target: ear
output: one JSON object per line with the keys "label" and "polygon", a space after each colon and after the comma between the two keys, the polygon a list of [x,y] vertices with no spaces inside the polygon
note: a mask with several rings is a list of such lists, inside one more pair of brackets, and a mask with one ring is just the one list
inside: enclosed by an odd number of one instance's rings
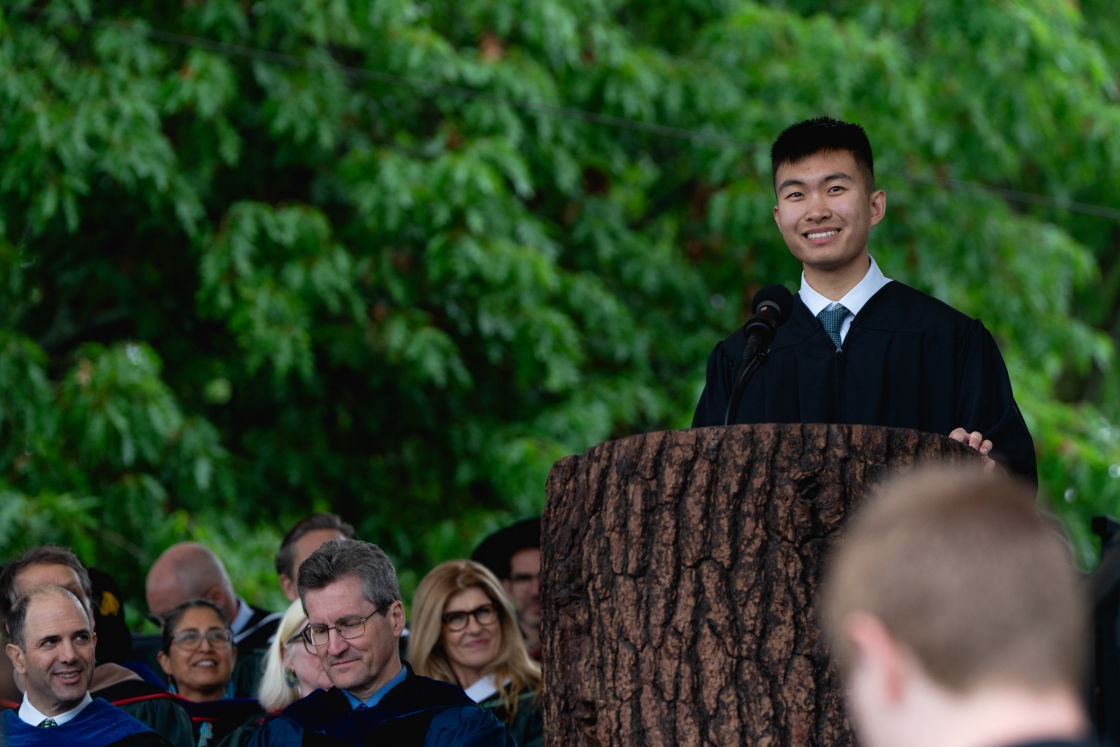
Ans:
{"label": "ear", "polygon": [[8,643],[5,648],[5,652],[12,663],[14,670],[21,675],[26,676],[27,668],[25,658],[25,654],[19,646],[13,643]]}
{"label": "ear", "polygon": [[161,668],[166,675],[171,675],[171,666],[170,657],[164,652],[161,651],[157,653],[157,660]]}
{"label": "ear", "polygon": [[294,601],[298,596],[295,580],[286,574],[279,574],[279,583],[284,594],[290,601]]}
{"label": "ear", "polygon": [[778,216],[779,214],[778,206],[776,203],[773,208],[773,216],[776,224],[780,229],[780,224]]}
{"label": "ear", "polygon": [[886,193],[882,190],[876,190],[869,196],[870,206],[870,226],[875,226],[882,220],[885,215],[886,209]]}
{"label": "ear", "polygon": [[854,613],[847,618],[844,625],[844,633],[853,649],[854,657],[852,668],[879,690],[880,697],[886,701],[894,703],[901,701],[906,693],[908,662],[907,652],[902,645],[895,641],[885,626],[878,618],[866,613]]}
{"label": "ear", "polygon": [[403,632],[405,625],[405,615],[402,602],[398,600],[392,603],[387,613],[388,618],[392,624],[395,637],[399,638]]}
{"label": "ear", "polygon": [[502,586],[505,591],[507,596],[512,600],[512,579],[501,579]]}

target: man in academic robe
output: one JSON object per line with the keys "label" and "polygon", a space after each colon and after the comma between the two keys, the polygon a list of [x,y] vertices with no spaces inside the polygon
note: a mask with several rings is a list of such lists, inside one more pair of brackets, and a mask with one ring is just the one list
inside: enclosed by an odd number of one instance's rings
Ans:
{"label": "man in academic robe", "polygon": [[518,622],[530,656],[539,661],[541,654],[540,627],[541,623],[540,573],[541,559],[541,523],[538,517],[523,520],[502,529],[487,537],[472,553],[472,559],[484,565],[500,579],[505,590],[514,604]]}
{"label": "man in academic robe", "polygon": [[92,699],[89,689],[94,673],[96,637],[87,605],[69,590],[50,584],[39,584],[18,599],[6,619],[10,639],[5,652],[26,687],[19,709],[6,711],[0,717],[4,744],[8,747],[42,747],[62,745],[69,747],[168,747],[169,743],[146,726],[100,698]]}
{"label": "man in academic robe", "polygon": [[413,747],[513,747],[512,738],[491,712],[478,706],[458,687],[417,675],[400,659],[397,639],[404,628],[405,617],[394,568],[385,553],[372,544],[353,540],[334,540],[321,545],[298,569],[298,590],[309,620],[303,639],[316,653],[334,687],[327,691],[317,690],[265,722],[253,737],[252,747],[297,747],[314,744],[347,745],[398,744]]}
{"label": "man in academic robe", "polygon": [[[178,605],[191,599],[205,599],[217,605],[230,621],[238,654],[233,680],[235,697],[255,697],[263,670],[262,661],[282,617],[281,613],[271,613],[251,606],[234,592],[229,576],[220,559],[209,549],[199,544],[186,542],[174,545],[162,553],[149,570],[145,590],[149,610],[160,619]],[[157,665],[152,668],[158,673],[162,670]]]}
{"label": "man in academic robe", "polygon": [[354,539],[355,535],[354,527],[333,513],[318,512],[306,516],[291,527],[284,536],[275,559],[275,566],[282,591],[290,602],[295,601],[298,597],[298,587],[297,580],[299,567],[315,550],[327,541],[339,539]]}
{"label": "man in academic robe", "polygon": [[[107,701],[143,723],[176,747],[194,747],[191,719],[175,698],[163,688],[145,681],[132,671],[115,663],[102,661],[100,642],[96,649],[96,663],[90,688],[92,697]],[[78,558],[67,548],[48,545],[31,549],[0,568],[0,619],[5,619],[18,598],[36,585],[47,583],[66,588],[85,603],[97,630],[97,615],[90,603],[93,588],[87,570]],[[3,678],[4,690],[0,694],[0,709],[18,709],[22,694],[9,658],[0,656],[0,667],[8,676]]]}
{"label": "man in academic robe", "polygon": [[1036,509],[1035,486],[994,471],[940,469],[910,474],[868,499],[848,524],[829,561],[822,590],[821,617],[858,745],[873,747],[1087,747],[1095,745],[1082,691],[1092,626],[1086,589],[1067,544]]}
{"label": "man in academic robe", "polygon": [[[886,216],[886,194],[875,188],[872,149],[860,126],[822,118],[794,124],[781,134],[772,148],[772,170],[777,202],[773,216],[789,250],[802,263],[803,273],[789,320],[778,329],[770,349],[770,357],[749,382],[733,420],[737,423],[835,423],[892,426],[942,434],[967,444],[1015,473],[1037,483],[1034,445],[1014,397],[1005,365],[995,341],[982,323],[921,292],[885,277],[866,249],[870,230]],[[707,362],[706,384],[694,414],[693,427],[723,425],[746,342],[740,329],[715,346]]]}

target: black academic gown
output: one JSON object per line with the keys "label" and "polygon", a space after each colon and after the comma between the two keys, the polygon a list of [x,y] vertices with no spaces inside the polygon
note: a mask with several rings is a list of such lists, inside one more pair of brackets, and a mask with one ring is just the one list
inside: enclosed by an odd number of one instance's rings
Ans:
{"label": "black academic gown", "polygon": [[175,697],[165,690],[142,680],[127,680],[91,693],[93,697],[103,699],[144,724],[163,737],[174,747],[192,747],[196,744],[190,717]]}
{"label": "black academic gown", "polygon": [[234,698],[196,703],[179,698],[179,701],[189,715],[194,727],[194,741],[200,747],[214,747],[218,745],[237,729],[250,721],[260,722],[267,715],[260,706],[256,699],[244,698]]}
{"label": "black academic gown", "polygon": [[19,719],[17,711],[9,710],[0,715],[4,747],[102,747],[169,747],[169,743],[150,729],[102,699],[96,698],[78,716],[63,725],[48,729],[42,729],[26,724]]}
{"label": "black academic gown", "polygon": [[[796,293],[791,319],[776,332],[769,362],[758,370],[743,394],[736,423],[815,423],[866,424],[906,428],[946,435],[958,427],[980,432],[994,444],[991,456],[1016,474],[1038,483],[1033,441],[1015,401],[1006,367],[995,341],[982,323],[915,289],[893,281],[878,291],[853,319],[840,352]],[[745,341],[740,329],[716,346],[708,359],[706,384],[693,418],[693,427],[722,425]]]}

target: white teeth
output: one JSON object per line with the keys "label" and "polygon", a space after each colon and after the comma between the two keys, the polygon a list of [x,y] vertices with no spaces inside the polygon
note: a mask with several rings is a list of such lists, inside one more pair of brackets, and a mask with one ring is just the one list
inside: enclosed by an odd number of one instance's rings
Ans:
{"label": "white teeth", "polygon": [[836,230],[831,230],[829,231],[806,234],[810,240],[814,240],[829,237],[837,234],[839,232]]}

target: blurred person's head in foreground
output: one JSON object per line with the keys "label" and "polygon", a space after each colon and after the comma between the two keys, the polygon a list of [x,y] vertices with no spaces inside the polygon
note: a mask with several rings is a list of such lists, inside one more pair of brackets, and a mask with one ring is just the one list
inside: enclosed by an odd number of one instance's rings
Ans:
{"label": "blurred person's head in foreground", "polygon": [[302,637],[308,619],[298,598],[289,607],[279,625],[266,657],[264,673],[259,688],[258,699],[263,709],[271,713],[280,711],[292,703],[318,689],[328,690],[332,686],[314,649]]}
{"label": "blurred person's head in foreground", "polygon": [[402,668],[398,641],[405,627],[405,616],[394,567],[386,554],[374,544],[353,540],[332,540],[323,544],[301,565],[298,580],[299,595],[308,618],[305,639],[313,648],[327,676],[334,686],[364,701],[399,674]]}
{"label": "blurred person's head in foreground", "polygon": [[997,473],[931,468],[894,480],[858,510],[829,561],[824,590],[823,621],[838,670],[845,680],[849,711],[860,742],[867,747],[930,746],[1001,747],[1050,740],[1074,742],[1088,736],[1089,725],[1079,697],[1086,658],[1088,607],[1066,543],[1036,509],[1034,488]]}
{"label": "blurred person's head in foreground", "polygon": [[275,566],[281,588],[290,602],[299,598],[298,587],[298,571],[301,564],[317,549],[324,543],[331,540],[353,539],[355,535],[354,528],[333,513],[314,513],[302,519],[290,528],[283,539],[275,559]]}
{"label": "blurred person's head in foreground", "polygon": [[507,722],[516,716],[522,696],[535,694],[541,688],[540,666],[530,658],[513,615],[512,606],[495,575],[479,563],[468,560],[452,560],[438,565],[424,577],[417,590],[412,609],[412,626],[409,659],[418,674],[459,685],[477,702],[487,705],[492,698],[501,702]]}
{"label": "blurred person's head in foreground", "polygon": [[531,655],[538,656],[540,651],[539,629],[541,620],[541,603],[539,578],[541,566],[541,521],[539,516],[518,522],[489,536],[476,549],[470,558],[484,566],[499,578],[506,593],[514,603],[520,627]]}
{"label": "blurred person's head in foreground", "polygon": [[233,697],[231,685],[237,654],[229,621],[221,609],[209,600],[193,599],[180,604],[165,615],[158,661],[167,677],[171,690],[190,702],[206,702]]}

